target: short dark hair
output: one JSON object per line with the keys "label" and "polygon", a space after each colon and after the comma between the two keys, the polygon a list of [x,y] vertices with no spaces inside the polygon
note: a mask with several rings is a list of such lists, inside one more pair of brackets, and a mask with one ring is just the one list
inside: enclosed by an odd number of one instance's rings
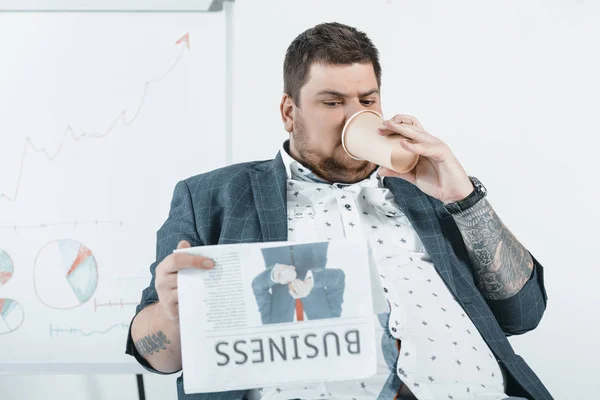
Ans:
{"label": "short dark hair", "polygon": [[319,63],[335,65],[347,65],[355,63],[372,63],[378,86],[381,87],[381,67],[379,61],[379,52],[367,35],[353,27],[335,22],[318,24],[303,32],[295,38],[287,49],[284,64],[284,92],[291,97],[297,106],[300,101],[300,90],[306,81],[312,63]]}

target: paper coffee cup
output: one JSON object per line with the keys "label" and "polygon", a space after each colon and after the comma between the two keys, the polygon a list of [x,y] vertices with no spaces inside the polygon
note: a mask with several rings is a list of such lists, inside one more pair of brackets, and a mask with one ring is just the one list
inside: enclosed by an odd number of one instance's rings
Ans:
{"label": "paper coffee cup", "polygon": [[343,128],[342,135],[342,144],[344,149],[349,156],[356,160],[365,160],[395,171],[399,173],[404,173],[409,171],[415,167],[420,156],[410,152],[401,146],[400,141],[407,139],[399,134],[394,134],[385,136],[378,134],[378,128],[383,127],[383,117],[378,112],[371,110],[361,110],[350,117]]}

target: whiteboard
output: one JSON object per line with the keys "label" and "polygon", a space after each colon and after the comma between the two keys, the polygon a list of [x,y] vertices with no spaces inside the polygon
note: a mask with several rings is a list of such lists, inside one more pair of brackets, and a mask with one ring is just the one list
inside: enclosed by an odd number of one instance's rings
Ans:
{"label": "whiteboard", "polygon": [[131,373],[144,371],[133,358],[124,354],[127,331],[143,289],[150,283],[149,265],[155,260],[155,233],[167,217],[174,186],[181,179],[225,165],[227,156],[226,123],[226,14],[218,13],[0,13],[0,210],[0,372],[31,373]]}
{"label": "whiteboard", "polygon": [[124,1],[120,0],[0,0],[0,10],[23,11],[90,11],[94,12],[99,11],[207,11],[221,11],[223,8],[223,0],[128,0]]}

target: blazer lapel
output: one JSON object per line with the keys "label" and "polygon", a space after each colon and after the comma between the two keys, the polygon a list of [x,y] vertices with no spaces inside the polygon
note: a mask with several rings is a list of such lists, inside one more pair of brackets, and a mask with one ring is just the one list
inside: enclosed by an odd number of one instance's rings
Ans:
{"label": "blazer lapel", "polygon": [[258,215],[262,234],[264,242],[283,241],[287,241],[287,202],[286,198],[287,194],[286,187],[287,178],[284,165],[280,153],[272,162],[258,165],[255,170],[250,172],[254,202]]}
{"label": "blazer lapel", "polygon": [[456,290],[451,271],[450,256],[446,246],[446,241],[433,206],[425,194],[412,184],[399,178],[384,178],[384,184],[393,194],[398,204],[410,221],[424,245],[436,269],[453,294],[456,295]]}

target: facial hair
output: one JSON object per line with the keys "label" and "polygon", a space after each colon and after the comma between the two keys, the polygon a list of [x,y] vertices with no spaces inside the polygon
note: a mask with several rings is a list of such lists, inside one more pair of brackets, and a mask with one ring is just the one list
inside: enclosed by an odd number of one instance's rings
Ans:
{"label": "facial hair", "polygon": [[377,166],[367,161],[360,161],[356,167],[350,167],[341,160],[335,158],[332,154],[325,156],[318,153],[315,149],[311,149],[301,114],[297,111],[294,118],[294,127],[291,136],[294,142],[294,146],[298,153],[293,156],[302,164],[308,168],[318,176],[330,182],[353,183],[363,180],[371,174]]}

